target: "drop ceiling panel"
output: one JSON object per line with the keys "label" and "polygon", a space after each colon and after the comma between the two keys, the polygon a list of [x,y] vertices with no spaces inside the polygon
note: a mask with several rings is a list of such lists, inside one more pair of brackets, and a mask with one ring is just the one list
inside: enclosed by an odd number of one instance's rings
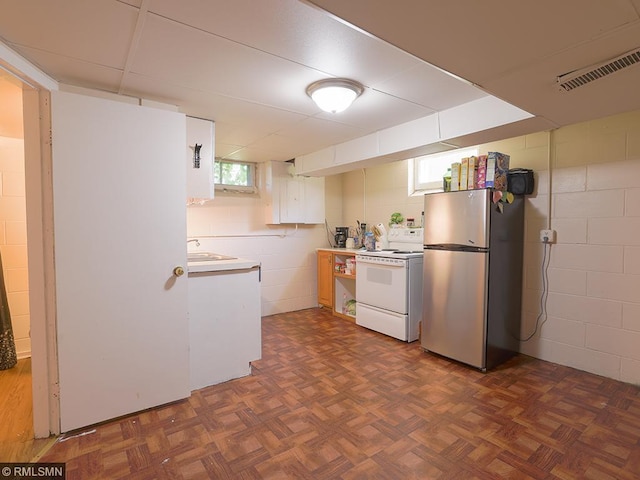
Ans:
{"label": "drop ceiling panel", "polygon": [[364,35],[313,6],[297,0],[236,0],[232,2],[226,0],[181,2],[170,0],[156,0],[151,3],[150,11],[172,18],[186,24],[268,53],[309,67],[330,76],[344,76],[355,79],[367,85],[385,80],[390,74],[410,68],[416,64],[417,60],[394,47],[368,35]]}
{"label": "drop ceiling panel", "polygon": [[[138,14],[138,9],[117,1],[109,0],[94,1],[78,0],[68,0],[64,2],[44,0],[3,0],[2,7],[3,13],[0,17],[0,31],[18,52],[22,53],[24,47],[31,47],[35,50],[57,54],[69,58],[77,58],[90,63],[117,68],[124,67]],[[24,21],[16,22],[15,18],[20,18]],[[9,10],[12,15],[5,15]]]}
{"label": "drop ceiling panel", "polygon": [[121,70],[108,67],[84,61],[73,58],[45,52],[41,50],[34,50],[30,48],[22,48],[20,53],[45,72],[52,78],[61,83],[107,91],[115,93],[118,89],[122,76]]}
{"label": "drop ceiling panel", "polygon": [[223,143],[216,141],[215,148],[215,154],[217,158],[229,158],[235,152],[243,148],[242,146],[231,145]]}
{"label": "drop ceiling panel", "polygon": [[130,75],[128,82],[128,87],[125,94],[137,96],[142,92],[146,92],[146,98],[169,103],[177,105],[181,111],[187,114],[216,121],[224,119],[225,124],[241,126],[249,130],[257,130],[264,134],[272,133],[302,120],[307,117],[297,113],[271,107],[257,103],[241,101],[221,95],[177,86],[164,82],[156,81],[152,78],[140,75]]}
{"label": "drop ceiling panel", "polygon": [[[640,47],[640,24],[636,23],[618,31],[610,37],[608,43],[599,45],[585,44],[562,52],[549,58],[543,63],[532,64],[518,71],[495,80],[487,84],[487,88],[499,92],[506,101],[517,100],[521,107],[535,114],[541,114],[562,125],[577,122],[591,114],[596,118],[636,109],[640,109],[640,96],[630,93],[636,91],[640,82],[640,63],[568,92],[559,91],[556,81],[557,76],[617,56],[636,41]],[[527,97],[521,98],[522,89],[528,93]]]}
{"label": "drop ceiling panel", "polygon": [[354,127],[326,121],[316,118],[309,118],[305,120],[280,131],[275,134],[261,139],[253,143],[252,146],[256,145],[264,147],[271,147],[275,150],[279,151],[283,151],[288,144],[291,147],[289,151],[294,153],[289,158],[313,152],[332,145],[365,135],[367,131]]}
{"label": "drop ceiling panel", "polygon": [[[317,117],[357,127],[370,132],[432,114],[433,110],[397,97],[380,92],[373,89],[367,89],[346,111],[336,114],[323,112],[316,108]],[[382,112],[384,114],[371,115],[371,111]]]}
{"label": "drop ceiling panel", "polygon": [[340,143],[349,139],[365,135],[369,132],[369,130],[355,126],[345,124],[335,121],[331,121],[318,117],[309,117],[304,120],[279,131],[278,135],[301,138],[305,143],[314,143],[319,144],[326,143],[329,145]]}
{"label": "drop ceiling panel", "polygon": [[244,147],[224,157],[227,158],[225,159],[249,162],[257,162],[259,163],[272,160],[281,161],[289,160],[291,157],[279,154],[273,151],[247,146],[249,147]]}
{"label": "drop ceiling panel", "polygon": [[381,90],[397,97],[409,100],[435,111],[444,110],[486,96],[485,92],[465,82],[453,78],[447,73],[422,63],[408,70],[397,73],[384,82],[372,86],[376,89]]}
{"label": "drop ceiling panel", "polygon": [[[556,76],[640,46],[640,0],[540,0],[533,2],[506,2],[502,0],[404,1],[400,4],[383,0],[312,0],[345,17],[343,21],[305,0],[85,0],[3,0],[0,18],[0,38],[50,76],[63,83],[130,95],[176,105],[187,114],[217,122],[216,145],[219,154],[258,160],[308,153],[482,98],[485,91],[549,121],[525,124],[559,126],[639,107],[637,69],[619,73],[560,97],[555,87]],[[342,115],[322,113],[305,94],[307,84],[330,76],[347,76],[363,82],[366,92]],[[439,66],[478,84],[479,88],[460,82],[430,66]],[[146,8],[138,44],[134,31],[141,4]],[[372,32],[373,36],[349,25],[347,21]],[[478,140],[477,135],[465,135],[463,141]],[[129,70],[123,72],[130,51]]]}
{"label": "drop ceiling panel", "polygon": [[168,20],[152,15],[147,18],[141,39],[131,69],[133,73],[159,78],[168,83],[219,94],[303,113],[313,113],[313,105],[306,100],[305,87],[320,76],[317,72],[289,61]]}
{"label": "drop ceiling panel", "polygon": [[533,2],[518,2],[463,0],[452,2],[427,2],[416,0],[405,2],[402,9],[385,0],[311,0],[315,4],[321,6],[363,29],[431,63],[480,85],[492,79],[574,45],[592,40],[605,32],[638,20],[638,13],[628,0],[603,0],[586,2],[582,0],[540,0]]}
{"label": "drop ceiling panel", "polygon": [[[269,152],[272,157],[271,160],[287,160],[294,157],[289,155],[292,150],[297,150],[303,148],[302,142],[298,140],[285,139],[285,138],[274,134],[263,137],[259,140],[250,144],[245,148],[255,151]],[[254,160],[257,161],[264,161],[264,157],[260,156]]]}

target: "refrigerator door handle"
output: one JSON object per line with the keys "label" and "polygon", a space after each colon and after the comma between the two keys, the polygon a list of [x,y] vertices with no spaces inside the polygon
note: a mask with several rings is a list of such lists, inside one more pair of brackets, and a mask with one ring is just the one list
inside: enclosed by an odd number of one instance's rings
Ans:
{"label": "refrigerator door handle", "polygon": [[484,253],[489,251],[489,249],[484,247],[476,247],[464,245],[452,244],[435,244],[433,245],[424,245],[424,250],[430,250],[453,251],[476,252]]}

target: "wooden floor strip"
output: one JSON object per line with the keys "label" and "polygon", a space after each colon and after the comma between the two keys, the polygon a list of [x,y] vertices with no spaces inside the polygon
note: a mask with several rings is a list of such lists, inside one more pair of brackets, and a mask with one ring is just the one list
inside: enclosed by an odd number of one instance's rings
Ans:
{"label": "wooden floor strip", "polygon": [[0,461],[7,462],[23,462],[36,461],[52,444],[55,439],[34,439],[33,424],[31,358],[18,359],[17,365],[10,369],[0,371]]}

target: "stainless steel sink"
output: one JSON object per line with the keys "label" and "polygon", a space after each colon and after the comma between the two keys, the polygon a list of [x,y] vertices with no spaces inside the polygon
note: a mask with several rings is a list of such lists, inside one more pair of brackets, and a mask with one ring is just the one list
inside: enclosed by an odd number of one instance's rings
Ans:
{"label": "stainless steel sink", "polygon": [[188,252],[188,259],[187,257],[188,262],[192,262],[197,261],[201,262],[204,261],[211,261],[232,260],[236,258],[236,257],[227,256],[211,252]]}

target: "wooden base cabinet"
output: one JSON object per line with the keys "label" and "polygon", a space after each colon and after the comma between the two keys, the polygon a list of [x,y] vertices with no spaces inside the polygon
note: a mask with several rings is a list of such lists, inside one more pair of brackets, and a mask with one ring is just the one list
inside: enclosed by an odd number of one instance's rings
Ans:
{"label": "wooden base cabinet", "polygon": [[355,251],[351,251],[342,249],[328,249],[326,250],[318,250],[317,254],[318,270],[318,290],[317,295],[319,304],[331,308],[334,315],[355,322],[355,292],[356,288],[355,273],[346,273],[343,267],[347,264],[347,260],[355,261]]}
{"label": "wooden base cabinet", "polygon": [[317,291],[318,303],[329,308],[333,308],[333,254],[329,251],[320,250],[317,254]]}

